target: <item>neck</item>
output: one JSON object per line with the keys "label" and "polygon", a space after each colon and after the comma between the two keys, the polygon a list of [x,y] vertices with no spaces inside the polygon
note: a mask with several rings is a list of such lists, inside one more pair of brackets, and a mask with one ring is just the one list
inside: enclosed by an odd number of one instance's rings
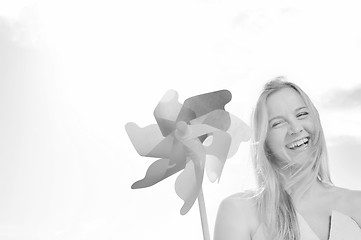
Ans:
{"label": "neck", "polygon": [[300,184],[297,186],[292,187],[291,194],[292,198],[295,203],[302,201],[310,200],[314,199],[314,198],[325,190],[324,185],[318,178],[315,178],[308,187],[309,188],[306,188],[307,186]]}
{"label": "neck", "polygon": [[318,179],[318,169],[315,165],[316,158],[307,158],[307,156],[302,155],[297,157],[297,159],[293,162],[304,162],[304,164],[291,164],[287,167],[283,173],[284,179],[285,189],[290,195],[294,201],[314,193],[318,191],[316,188],[320,187],[321,183]]}

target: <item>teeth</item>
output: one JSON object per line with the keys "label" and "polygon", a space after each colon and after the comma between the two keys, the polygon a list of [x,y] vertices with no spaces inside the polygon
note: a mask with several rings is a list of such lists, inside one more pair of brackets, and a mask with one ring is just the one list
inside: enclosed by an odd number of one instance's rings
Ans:
{"label": "teeth", "polygon": [[297,141],[287,145],[288,148],[293,149],[296,147],[298,147],[307,142],[308,142],[308,138],[304,138],[302,139],[301,139]]}

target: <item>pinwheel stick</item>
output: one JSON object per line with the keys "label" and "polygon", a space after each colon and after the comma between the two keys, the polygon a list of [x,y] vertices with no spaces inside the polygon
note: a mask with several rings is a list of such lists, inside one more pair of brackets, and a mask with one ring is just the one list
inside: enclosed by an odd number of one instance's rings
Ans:
{"label": "pinwheel stick", "polygon": [[208,224],[207,215],[205,205],[204,197],[202,187],[201,188],[199,192],[198,199],[198,201],[199,207],[201,219],[203,234],[203,236],[204,240],[210,240],[210,236]]}

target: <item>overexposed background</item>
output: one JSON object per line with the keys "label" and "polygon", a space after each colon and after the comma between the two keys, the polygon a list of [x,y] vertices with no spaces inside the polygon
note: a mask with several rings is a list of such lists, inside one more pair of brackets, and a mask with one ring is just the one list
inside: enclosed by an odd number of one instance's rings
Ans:
{"label": "overexposed background", "polygon": [[[156,122],[151,113],[167,89],[177,89],[182,103],[188,97],[220,89],[229,89],[233,94],[233,99],[225,108],[248,123],[252,108],[263,84],[276,76],[284,75],[302,87],[318,107],[328,143],[332,176],[335,184],[343,187],[361,190],[361,74],[359,65],[361,58],[360,8],[357,1],[313,1],[207,0],[142,0],[136,1],[86,0],[14,0],[0,3],[0,213],[0,240],[145,239],[203,239],[197,203],[186,216],[180,216],[179,211],[183,203],[174,190],[176,175],[150,188],[131,190],[130,185],[143,177],[148,167],[154,160],[138,156],[127,136],[123,126],[128,122],[135,122],[142,127]],[[227,162],[219,184],[212,184],[205,178],[204,189],[211,235],[218,206],[221,200],[229,195],[254,186],[248,143],[243,143],[237,155]]]}

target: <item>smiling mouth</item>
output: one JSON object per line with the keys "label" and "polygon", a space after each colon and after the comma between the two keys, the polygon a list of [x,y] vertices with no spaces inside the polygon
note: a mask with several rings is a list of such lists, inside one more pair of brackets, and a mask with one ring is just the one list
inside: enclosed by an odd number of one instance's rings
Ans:
{"label": "smiling mouth", "polygon": [[305,137],[305,138],[300,139],[291,143],[286,145],[287,148],[292,150],[296,150],[304,147],[307,147],[309,143],[310,139],[309,137]]}

